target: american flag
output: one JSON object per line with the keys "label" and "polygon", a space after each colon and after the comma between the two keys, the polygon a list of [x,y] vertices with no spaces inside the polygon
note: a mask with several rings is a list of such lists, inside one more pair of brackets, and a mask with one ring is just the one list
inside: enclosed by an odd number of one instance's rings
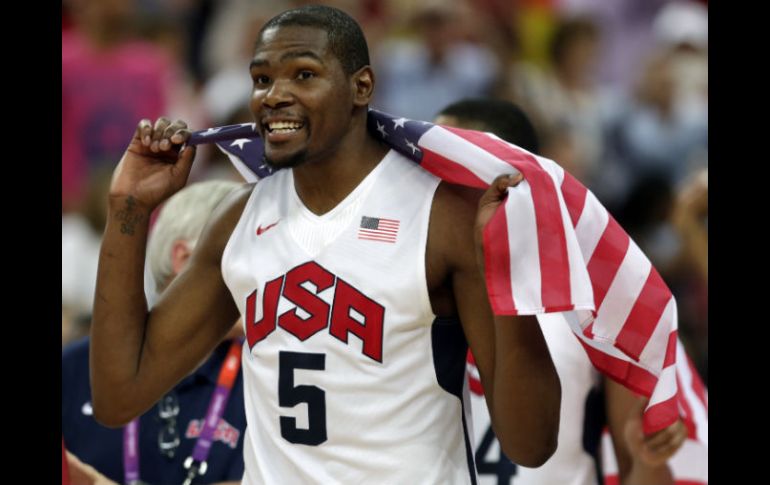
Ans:
{"label": "american flag", "polygon": [[[671,424],[681,415],[690,420],[681,402],[687,398],[678,385],[676,303],[670,291],[648,259],[591,192],[554,162],[506,142],[492,134],[435,125],[427,122],[399,118],[371,109],[367,120],[370,133],[435,175],[451,183],[486,189],[497,175],[521,172],[525,180],[508,191],[508,196],[484,229],[485,277],[492,310],[499,315],[527,315],[560,312],[582,344],[595,367],[632,390],[649,398],[643,421],[644,432],[650,434]],[[194,144],[217,138],[221,146],[221,134],[231,129],[230,140],[257,137],[253,127],[239,126],[214,128],[196,134],[209,134],[189,141]],[[254,158],[238,161],[254,171],[244,175],[251,182],[263,176],[257,170],[261,163],[261,153]],[[707,426],[692,422],[692,435],[707,444]],[[235,164],[237,156],[227,152]]]}
{"label": "american flag", "polygon": [[363,216],[360,225],[358,232],[358,238],[363,240],[380,241],[380,242],[395,243],[396,241],[400,223],[398,220]]}

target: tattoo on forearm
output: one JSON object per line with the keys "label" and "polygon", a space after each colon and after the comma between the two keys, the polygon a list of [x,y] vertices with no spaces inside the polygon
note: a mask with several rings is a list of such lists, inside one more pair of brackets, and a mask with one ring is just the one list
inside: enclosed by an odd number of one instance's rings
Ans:
{"label": "tattoo on forearm", "polygon": [[126,202],[125,208],[116,213],[116,218],[123,223],[121,223],[121,233],[133,236],[136,224],[142,221],[143,217],[142,213],[135,213],[136,206],[136,202],[133,197],[129,196]]}

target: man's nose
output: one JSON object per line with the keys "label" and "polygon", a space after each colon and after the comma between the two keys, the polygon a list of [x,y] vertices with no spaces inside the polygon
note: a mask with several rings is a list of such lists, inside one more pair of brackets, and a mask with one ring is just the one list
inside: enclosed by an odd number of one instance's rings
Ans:
{"label": "man's nose", "polygon": [[271,108],[279,108],[291,104],[293,100],[293,96],[289,87],[289,81],[281,80],[275,80],[266,94],[263,100],[263,104]]}

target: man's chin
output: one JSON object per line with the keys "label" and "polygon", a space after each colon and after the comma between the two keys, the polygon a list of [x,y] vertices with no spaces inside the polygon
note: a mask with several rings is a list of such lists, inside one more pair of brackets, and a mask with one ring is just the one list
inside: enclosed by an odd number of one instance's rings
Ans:
{"label": "man's chin", "polygon": [[263,157],[263,162],[273,169],[278,170],[286,168],[290,168],[298,166],[305,162],[307,153],[304,149],[300,151],[286,156],[278,157],[272,157],[265,154]]}

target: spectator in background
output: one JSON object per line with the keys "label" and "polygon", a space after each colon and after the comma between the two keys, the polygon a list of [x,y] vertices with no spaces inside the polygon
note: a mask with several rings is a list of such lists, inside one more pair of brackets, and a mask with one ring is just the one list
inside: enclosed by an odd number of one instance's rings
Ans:
{"label": "spectator in background", "polygon": [[62,203],[64,212],[79,209],[89,176],[94,169],[119,157],[127,143],[125,135],[143,115],[169,113],[202,122],[190,109],[191,98],[178,95],[185,92],[185,81],[179,64],[158,46],[136,38],[136,4],[131,0],[68,0],[68,11],[74,27],[62,32]]}
{"label": "spectator in background", "polygon": [[708,165],[707,69],[707,46],[708,30],[706,9],[698,4],[675,2],[661,11],[654,24],[655,41],[642,68],[633,94],[609,121],[607,129],[606,163],[609,169],[605,178],[605,191],[598,195],[613,199],[622,205],[632,188],[630,181],[651,177],[662,177],[673,187],[679,186],[694,172]]}
{"label": "spectator in background", "polygon": [[402,39],[386,41],[375,52],[374,63],[378,73],[378,86],[373,107],[414,119],[430,120],[436,112],[447,104],[463,97],[486,94],[493,86],[499,73],[499,68],[495,55],[486,47],[467,42],[461,29],[461,17],[470,13],[462,9],[464,4],[442,0],[433,0],[419,4],[411,19],[411,24],[417,34],[416,39]]}
{"label": "spectator in background", "polygon": [[[85,192],[82,198],[81,211],[62,213],[62,296],[63,320],[66,312],[76,321],[89,322],[95,287],[99,248],[106,218],[106,205],[104,201],[108,191],[111,177],[111,172],[107,167],[96,169],[89,174]],[[76,338],[79,330],[67,338]]]}
{"label": "spectator in background", "polygon": [[[192,452],[201,430],[214,389],[218,384],[218,376],[234,340],[243,334],[241,326],[237,325],[201,366],[177,385],[156,405],[139,418],[139,471],[142,479],[153,484],[181,483],[187,476],[183,463]],[[83,476],[93,476],[94,469],[114,481],[124,483],[123,449],[124,435],[122,430],[103,427],[94,420],[90,403],[89,362],[89,340],[85,339],[65,348],[62,355],[62,432],[68,450],[79,459],[70,458],[70,469],[83,471]],[[240,184],[235,182],[210,181],[188,186],[170,199],[162,209],[150,237],[147,259],[158,292],[162,291],[185,265],[208,218],[220,201]],[[243,433],[246,425],[243,403],[242,373],[238,372],[223,414],[218,421],[208,459],[208,471],[193,483],[219,483],[229,480],[239,483],[243,473]],[[240,364],[240,349],[237,355]]]}
{"label": "spectator in background", "polygon": [[600,35],[598,28],[590,17],[563,18],[557,25],[549,44],[550,66],[544,70],[524,61],[513,65],[512,83],[507,97],[519,104],[532,114],[533,122],[542,136],[542,155],[558,161],[563,167],[591,189],[602,151],[602,130],[606,100],[602,96],[595,74],[596,64],[599,57]]}

